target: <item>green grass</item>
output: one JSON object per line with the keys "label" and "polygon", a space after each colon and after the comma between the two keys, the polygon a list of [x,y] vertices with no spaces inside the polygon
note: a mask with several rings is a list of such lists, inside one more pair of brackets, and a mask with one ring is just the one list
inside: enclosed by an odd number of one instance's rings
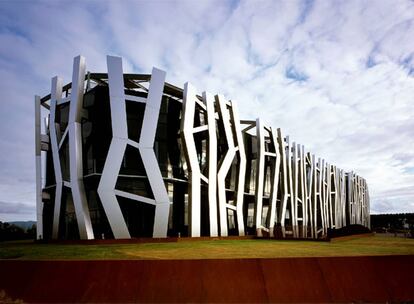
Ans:
{"label": "green grass", "polygon": [[333,256],[393,255],[414,255],[414,239],[379,236],[370,236],[332,242],[265,240],[248,239],[244,240],[216,240],[182,241],[175,243],[146,243],[103,245],[76,245],[54,244],[36,244],[31,241],[7,242],[0,243],[0,259],[44,260],[65,259],[182,259],[204,259],[223,258],[227,259],[244,258],[306,257]]}

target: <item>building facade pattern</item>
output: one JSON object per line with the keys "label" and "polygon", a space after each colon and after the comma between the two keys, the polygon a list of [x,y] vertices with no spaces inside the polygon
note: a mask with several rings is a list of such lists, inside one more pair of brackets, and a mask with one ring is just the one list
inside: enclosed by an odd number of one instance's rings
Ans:
{"label": "building facade pattern", "polygon": [[[123,73],[122,58],[107,56],[107,73],[87,73],[85,59],[79,56],[74,59],[72,82],[64,86],[61,77],[52,77],[50,94],[44,97],[35,96],[36,197],[38,226],[37,237],[48,239],[79,239],[184,236],[220,236],[253,234],[281,238],[325,238],[329,229],[339,229],[348,225],[370,226],[368,185],[364,179],[353,172],[346,172],[307,151],[304,146],[291,141],[280,129],[267,126],[260,120],[240,120],[236,102],[207,92],[198,95],[195,87],[188,83],[181,89],[165,82],[166,72],[154,68],[151,75]],[[49,113],[45,115],[43,133],[41,127],[42,107]]]}

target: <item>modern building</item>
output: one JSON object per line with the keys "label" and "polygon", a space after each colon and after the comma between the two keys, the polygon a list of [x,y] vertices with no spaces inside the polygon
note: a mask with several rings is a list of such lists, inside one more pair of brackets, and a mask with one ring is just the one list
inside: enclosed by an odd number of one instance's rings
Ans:
{"label": "modern building", "polygon": [[236,102],[204,91],[200,96],[192,84],[186,83],[182,89],[165,82],[166,72],[154,68],[151,74],[123,74],[122,58],[107,56],[108,73],[86,73],[85,59],[79,56],[74,59],[72,82],[64,86],[60,77],[52,77],[50,94],[44,97],[35,96],[37,197],[38,239],[79,239],[185,236],[215,236],[268,234],[272,237],[313,238],[325,237],[329,229],[336,229],[352,224],[359,224],[369,227],[369,195],[366,181],[352,172],[346,172],[306,151],[303,145],[293,142],[278,129],[263,125],[262,120],[240,120]]}

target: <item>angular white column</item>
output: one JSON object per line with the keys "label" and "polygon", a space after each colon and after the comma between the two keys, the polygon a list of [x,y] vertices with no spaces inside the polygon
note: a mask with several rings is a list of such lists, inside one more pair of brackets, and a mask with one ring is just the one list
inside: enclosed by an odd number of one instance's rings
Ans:
{"label": "angular white column", "polygon": [[223,123],[226,138],[228,145],[228,150],[225,155],[220,161],[217,178],[218,186],[219,211],[220,233],[221,236],[228,236],[227,219],[227,200],[226,195],[225,180],[230,167],[235,155],[235,150],[233,137],[230,126],[229,121],[230,120],[229,113],[227,109],[226,103],[223,96],[219,95],[215,97],[217,105],[218,103],[220,116]]}
{"label": "angular white column", "polygon": [[340,188],[341,212],[341,227],[347,226],[346,225],[346,181],[345,172],[346,171],[342,170],[340,172],[341,179],[340,177]]}
{"label": "angular white column", "polygon": [[166,74],[164,71],[154,68],[153,67],[149,88],[139,142],[139,149],[152,192],[153,192],[155,203],[155,214],[153,232],[153,237],[167,237],[168,221],[170,203],[167,190],[163,180],[154,149],[155,136],[158,122]]}
{"label": "angular white column", "polygon": [[347,181],[348,193],[347,199],[348,209],[349,223],[346,224],[351,225],[355,224],[354,205],[354,198],[355,200],[354,194],[353,183],[354,181],[353,172],[348,172],[347,177],[348,177]]}
{"label": "angular white column", "polygon": [[294,223],[295,219],[294,201],[294,197],[292,183],[292,161],[289,142],[289,138],[287,136],[286,141],[282,134],[280,128],[278,130],[278,140],[280,152],[281,160],[281,168],[282,172],[281,176],[282,180],[282,193],[281,205],[280,218],[279,222],[281,222],[282,234],[285,238],[287,233],[291,233],[296,238],[295,231],[292,226],[292,230],[287,232],[285,225],[286,217],[286,213],[288,202],[290,202],[291,209],[290,216],[291,222]]}
{"label": "angular white column", "polygon": [[37,218],[36,233],[36,239],[43,239],[43,212],[42,189],[42,181],[41,152],[41,121],[40,123],[41,117],[41,97],[36,95],[35,98],[35,148],[36,170],[36,214]]}
{"label": "angular white column", "polygon": [[369,189],[367,183],[366,185],[366,195],[367,203],[366,201],[367,215],[367,226],[370,230],[371,229],[370,212],[370,204]]}
{"label": "angular white column", "polygon": [[218,236],[218,224],[217,201],[217,139],[216,122],[216,118],[215,103],[214,96],[208,93],[204,92],[203,95],[203,99],[206,105],[207,111],[208,135],[208,188],[209,210],[210,236]]}
{"label": "angular white column", "polygon": [[316,197],[314,194],[316,190],[315,183],[316,185],[316,176],[315,171],[316,173],[315,160],[315,155],[311,155],[309,152],[307,155],[307,165],[309,168],[307,172],[307,176],[308,182],[307,181],[308,193],[308,207],[309,211],[308,214],[311,238],[316,238],[317,236],[315,233],[315,218],[314,214]]}
{"label": "angular white column", "polygon": [[[201,222],[201,180],[205,181],[208,185],[209,215],[209,222],[210,236],[218,236],[217,207],[216,193],[217,185],[217,146],[216,123],[214,97],[207,92],[203,92],[202,104],[196,94],[196,90],[191,84],[186,83],[184,87],[183,102],[183,118],[181,121],[181,132],[183,140],[186,161],[188,165],[189,181],[189,232],[190,236],[196,237],[200,236]],[[194,136],[196,133],[208,131],[208,178],[202,174],[198,158]],[[199,105],[207,116],[207,121],[205,125],[194,128],[194,118],[196,114],[196,105]]]}
{"label": "angular white column", "polygon": [[53,227],[52,230],[52,239],[58,239],[58,233],[60,217],[62,195],[63,181],[61,169],[59,150],[59,146],[57,134],[59,126],[56,121],[56,112],[57,104],[60,103],[62,94],[62,79],[58,77],[54,77],[52,80],[51,90],[50,111],[50,119],[49,128],[51,147],[53,162],[55,179],[56,183],[54,205]]}
{"label": "angular white column", "polygon": [[256,173],[256,181],[255,194],[256,202],[254,210],[254,215],[256,231],[257,236],[262,236],[262,232],[263,224],[262,226],[263,198],[263,193],[265,173],[264,174],[265,162],[265,147],[264,128],[261,123],[260,119],[256,119],[256,126],[257,148],[257,157],[256,166],[257,164]]}
{"label": "angular white column", "polygon": [[286,151],[286,146],[282,132],[280,128],[277,129],[278,135],[278,141],[280,153],[281,161],[281,192],[282,190],[281,199],[281,206],[278,217],[280,217],[278,221],[281,225],[282,233],[283,237],[285,237],[285,218],[287,202],[289,197],[289,194],[287,180],[287,174]]}
{"label": "angular white column", "polygon": [[246,165],[246,158],[243,137],[238,113],[237,104],[235,101],[230,101],[231,105],[230,110],[230,115],[231,113],[233,131],[236,136],[236,151],[239,156],[238,178],[237,183],[236,205],[236,209],[238,229],[239,236],[244,236],[245,232],[243,216],[244,190],[245,183]]}
{"label": "angular white column", "polygon": [[308,162],[307,157],[307,153],[305,153],[305,149],[303,145],[300,148],[301,158],[300,166],[301,178],[301,185],[303,205],[303,217],[302,236],[305,238],[309,237],[308,236],[309,224],[309,211],[311,210],[310,197],[310,189],[308,186],[309,182],[308,178],[310,178],[311,177],[307,174]]}
{"label": "angular white column", "polygon": [[335,221],[335,225],[336,229],[339,229],[345,226],[346,221],[345,216],[345,182],[344,171],[338,168],[337,169],[337,192],[338,190],[337,199],[336,214]]}
{"label": "angular white column", "polygon": [[93,231],[83,181],[83,172],[82,149],[81,115],[83,103],[84,86],[85,76],[85,59],[79,56],[74,59],[73,69],[72,86],[70,100],[70,109],[68,126],[69,130],[69,145],[70,177],[70,183],[80,237],[82,239],[94,239]]}
{"label": "angular white column", "polygon": [[298,224],[299,226],[298,220],[299,222],[298,215],[298,210],[300,207],[299,205],[301,202],[300,198],[298,197],[299,193],[299,166],[300,158],[298,148],[298,146],[294,141],[291,146],[292,155],[291,166],[292,175],[293,203],[293,212],[294,216],[292,219],[292,227],[294,234],[295,237],[299,237],[299,230]]}
{"label": "angular white column", "polygon": [[276,131],[275,133],[271,127],[269,132],[271,144],[273,145],[274,155],[271,153],[267,154],[274,157],[274,165],[271,172],[272,180],[271,188],[270,193],[270,202],[267,219],[267,223],[270,233],[270,237],[274,237],[274,226],[277,219],[277,201],[279,184],[280,166],[281,160],[277,138]]}
{"label": "angular white column", "polygon": [[322,196],[321,202],[321,206],[322,226],[322,236],[325,236],[327,232],[327,225],[328,221],[327,210],[327,200],[329,189],[328,190],[327,175],[327,165],[324,159],[322,159],[322,163],[320,168],[321,176],[321,198]]}
{"label": "angular white column", "polygon": [[196,93],[196,89],[189,83],[184,84],[183,103],[183,111],[182,109],[183,116],[181,122],[181,132],[183,137],[183,141],[186,161],[188,166],[189,180],[188,188],[189,218],[188,222],[189,224],[189,235],[192,237],[200,237],[201,213],[201,176],[194,137],[194,117],[196,109],[197,98]]}
{"label": "angular white column", "polygon": [[[299,144],[296,145],[297,161],[296,169],[297,171],[297,180],[295,176],[297,183],[295,186],[296,210],[297,233],[298,237],[305,237],[306,226],[307,218],[306,220],[307,214],[307,202],[305,188],[306,181],[304,172],[305,170],[305,162],[303,148],[304,147]],[[303,217],[299,217],[299,211],[300,209]]]}
{"label": "angular white column", "polygon": [[[238,230],[240,236],[244,235],[243,210],[244,182],[245,178],[246,160],[242,135],[240,124],[236,107],[234,102],[226,102],[222,95],[215,96],[219,109],[219,115],[223,123],[228,149],[226,153],[220,161],[217,177],[218,187],[219,208],[220,230],[220,236],[228,236],[227,221],[227,208],[236,211]],[[236,195],[236,202],[235,206],[227,203],[226,195],[225,182],[226,177],[229,171],[237,151],[239,152],[239,160],[240,158]],[[235,134],[236,138],[232,135]]]}
{"label": "angular white column", "polygon": [[[139,143],[128,138],[122,60],[120,57],[108,56],[107,58],[112,130],[113,136],[104,167],[98,189],[98,193],[100,197],[113,233],[115,238],[130,238],[130,234],[122,214],[116,195],[122,196],[134,200],[155,205],[155,210],[153,232],[153,237],[167,237],[169,208],[170,204],[167,190],[164,183],[154,150],[154,143],[162,97],[165,79],[165,72],[154,68],[152,72],[150,84],[144,114]],[[115,189],[116,183],[124,156],[127,144],[129,144],[138,149],[143,163],[154,198],[152,199],[121,191]]]}
{"label": "angular white column", "polygon": [[330,192],[329,209],[330,223],[329,221],[330,227],[331,228],[336,228],[336,223],[338,203],[338,192],[337,183],[338,185],[337,176],[337,171],[336,166],[332,165],[331,164],[329,168],[330,180],[329,184],[330,188]]}
{"label": "angular white column", "polygon": [[110,145],[97,191],[108,219],[113,234],[116,239],[131,238],[115,194],[115,189],[116,183],[123,159],[128,140],[125,99],[123,74],[122,63],[122,59],[117,57],[107,56],[109,96],[111,112],[112,140]]}
{"label": "angular white column", "polygon": [[[319,232],[323,237],[324,233],[325,218],[324,215],[323,192],[322,193],[323,175],[323,169],[324,165],[322,164],[322,160],[319,158],[317,163],[314,155],[312,155],[312,161],[315,165],[314,175],[313,180],[313,203],[314,211],[313,209],[314,229],[314,234],[315,238],[319,238]],[[320,226],[318,226],[318,218],[320,218]]]}

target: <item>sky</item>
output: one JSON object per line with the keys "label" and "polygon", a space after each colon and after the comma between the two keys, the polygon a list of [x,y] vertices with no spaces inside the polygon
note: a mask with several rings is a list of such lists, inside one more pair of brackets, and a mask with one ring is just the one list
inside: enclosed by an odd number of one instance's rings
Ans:
{"label": "sky", "polygon": [[293,141],[303,144],[307,150],[348,171],[352,170],[367,180],[371,198],[371,213],[414,212],[414,2],[397,0],[297,1],[126,1],[44,1],[0,0],[0,221],[35,220],[34,94],[45,96],[50,90],[51,77],[60,75],[66,84],[71,81],[73,58],[80,54],[86,57],[87,71],[106,72],[106,55],[123,56],[124,73],[150,73],[153,66],[167,71],[167,82],[182,87],[187,80],[197,87],[198,92],[220,93],[239,104],[240,119],[261,118],[267,125],[282,129]]}

